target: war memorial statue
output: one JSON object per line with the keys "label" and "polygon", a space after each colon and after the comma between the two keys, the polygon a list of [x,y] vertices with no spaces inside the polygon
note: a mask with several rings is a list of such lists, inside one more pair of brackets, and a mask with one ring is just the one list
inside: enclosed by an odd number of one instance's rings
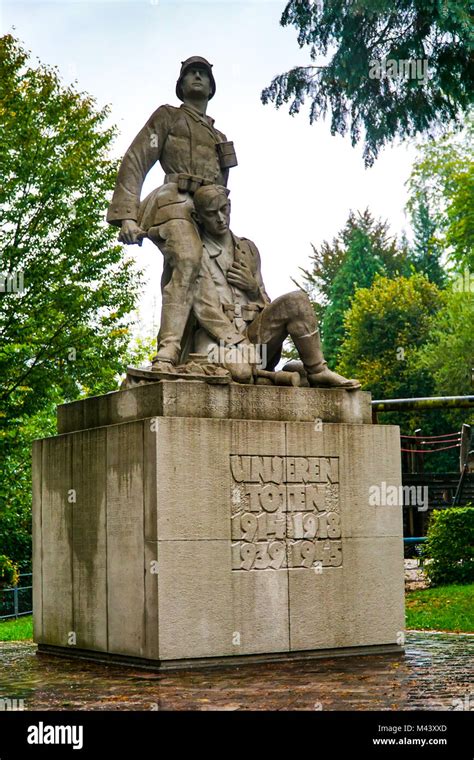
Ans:
{"label": "war memorial statue", "polygon": [[[226,140],[226,136],[215,128],[213,119],[206,114],[208,102],[214,96],[216,88],[211,65],[203,58],[195,56],[183,61],[176,87],[177,97],[183,102],[179,108],[169,105],[162,105],[155,111],[129,147],[120,166],[116,187],[107,216],[109,222],[121,227],[120,238],[127,244],[139,243],[145,235],[159,247],[165,257],[162,281],[162,311],[157,354],[153,362],[154,370],[168,370],[179,361],[183,335],[191,310],[194,284],[200,269],[202,256],[202,243],[193,216],[193,193],[204,184],[215,183],[226,186],[230,167],[237,165],[232,143]],[[164,183],[140,202],[140,194],[146,174],[158,160],[165,173]]]}
{"label": "war memorial statue", "polygon": [[[292,364],[312,386],[359,389],[360,382],[347,379],[329,369],[322,354],[319,331],[310,301],[303,291],[289,293],[271,302],[264,288],[258,250],[253,242],[236,236],[229,229],[230,207],[226,187],[229,169],[237,164],[232,144],[214,126],[214,121],[206,114],[208,102],[217,92],[211,64],[203,57],[195,56],[183,61],[175,92],[183,104],[178,108],[165,104],[156,110],[128,148],[121,164],[113,197],[107,216],[109,222],[121,226],[120,239],[129,244],[138,243],[146,236],[160,248],[164,257],[162,284],[162,310],[157,353],[150,368],[162,377],[176,376],[176,365],[185,361],[189,354],[201,356],[201,374],[205,377],[212,362],[226,369],[234,381],[250,384],[258,379],[257,365],[267,381],[279,360],[284,339],[291,336],[304,366]],[[141,190],[146,174],[158,160],[165,172],[164,184],[140,201]],[[260,354],[254,356],[243,347],[257,344]],[[222,351],[212,353],[216,340]],[[190,377],[189,369],[181,365],[182,373]],[[194,361],[191,373],[200,373]]]}
{"label": "war memorial statue", "polygon": [[[205,112],[217,89],[210,62],[196,55],[183,62],[175,90],[182,106],[160,105],[133,141],[123,159],[107,216],[126,245],[149,238],[163,253],[162,308],[157,353],[147,368],[129,367],[122,389],[58,406],[58,434],[33,442],[33,579],[34,637],[39,652],[158,669],[296,660],[336,655],[399,654],[403,646],[404,602],[402,508],[375,506],[368,497],[373,486],[401,488],[399,427],[372,423],[371,394],[326,367],[313,307],[301,289],[270,300],[265,287],[257,245],[231,231],[228,171],[237,164],[233,146]],[[140,200],[145,175],[157,161],[166,174],[162,185]],[[301,358],[279,369],[283,342],[290,336]]]}

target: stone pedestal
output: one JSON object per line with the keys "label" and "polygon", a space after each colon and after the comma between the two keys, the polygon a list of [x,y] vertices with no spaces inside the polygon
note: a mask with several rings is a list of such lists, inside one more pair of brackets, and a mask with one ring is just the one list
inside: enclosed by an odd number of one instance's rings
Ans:
{"label": "stone pedestal", "polygon": [[369,488],[401,485],[399,428],[371,424],[369,393],[282,387],[218,386],[182,381],[161,382],[58,407],[58,436],[34,442],[34,637],[42,651],[164,667],[180,665],[238,663],[247,658],[265,659],[400,650],[404,620],[404,585],[401,507],[370,505]]}

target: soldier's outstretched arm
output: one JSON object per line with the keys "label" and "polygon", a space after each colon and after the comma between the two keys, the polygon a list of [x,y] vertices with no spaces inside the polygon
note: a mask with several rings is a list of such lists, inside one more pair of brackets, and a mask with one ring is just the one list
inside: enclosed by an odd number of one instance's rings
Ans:
{"label": "soldier's outstretched arm", "polygon": [[120,227],[123,220],[129,220],[136,221],[140,202],[140,195],[144,180],[151,167],[160,159],[162,148],[170,128],[171,116],[170,106],[160,106],[152,115],[134,139],[124,155],[118,173],[115,190],[108,210],[107,221]]}

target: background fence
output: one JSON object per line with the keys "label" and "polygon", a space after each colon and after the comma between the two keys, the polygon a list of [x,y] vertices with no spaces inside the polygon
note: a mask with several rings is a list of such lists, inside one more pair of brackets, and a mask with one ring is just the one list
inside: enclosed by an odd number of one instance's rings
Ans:
{"label": "background fence", "polygon": [[21,616],[32,614],[32,573],[20,574],[18,585],[8,588],[0,589],[0,620],[12,618],[17,618]]}

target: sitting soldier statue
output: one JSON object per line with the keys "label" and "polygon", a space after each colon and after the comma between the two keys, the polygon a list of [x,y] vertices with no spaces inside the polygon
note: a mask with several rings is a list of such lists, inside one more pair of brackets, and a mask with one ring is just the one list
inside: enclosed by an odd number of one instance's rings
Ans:
{"label": "sitting soldier statue", "polygon": [[[265,355],[265,370],[273,370],[279,361],[283,344],[287,337],[291,337],[302,361],[298,369],[305,375],[310,386],[354,390],[361,387],[357,380],[346,378],[329,369],[323,355],[318,326],[312,305],[306,293],[300,290],[283,295],[272,302],[266,293],[261,273],[260,255],[253,241],[238,237],[230,231],[230,203],[226,187],[208,184],[197,189],[194,195],[195,218],[200,228],[203,245],[203,254],[200,271],[196,279],[192,310],[198,325],[194,333],[193,351],[198,355],[216,356],[216,349],[220,350],[220,362],[231,374],[233,380],[242,383],[253,383],[258,375],[257,365]],[[250,356],[249,346],[259,346],[259,358]]]}

